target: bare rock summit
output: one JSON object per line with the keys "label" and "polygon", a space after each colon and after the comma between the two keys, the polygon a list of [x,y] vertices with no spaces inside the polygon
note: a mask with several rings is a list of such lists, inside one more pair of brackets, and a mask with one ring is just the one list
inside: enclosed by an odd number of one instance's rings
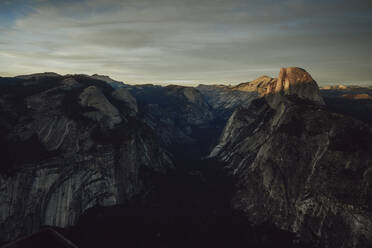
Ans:
{"label": "bare rock summit", "polygon": [[281,68],[277,81],[272,81],[272,83],[267,89],[265,95],[272,99],[268,102],[272,103],[269,105],[276,106],[281,100],[281,96],[295,96],[301,99],[310,101],[316,104],[320,105],[324,105],[324,102],[319,92],[319,88],[315,80],[311,76],[310,74],[303,69],[296,67],[291,67],[287,68]]}

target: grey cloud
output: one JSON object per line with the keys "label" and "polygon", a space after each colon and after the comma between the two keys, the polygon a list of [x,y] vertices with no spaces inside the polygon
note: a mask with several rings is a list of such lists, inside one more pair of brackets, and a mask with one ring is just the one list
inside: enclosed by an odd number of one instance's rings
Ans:
{"label": "grey cloud", "polygon": [[12,27],[0,29],[0,66],[11,73],[19,74],[21,69],[31,72],[54,70],[61,73],[93,73],[108,74],[124,81],[135,82],[157,82],[177,80],[208,82],[247,81],[263,74],[275,75],[281,66],[301,66],[308,70],[321,82],[327,83],[345,81],[367,81],[372,79],[371,67],[372,61],[368,52],[372,50],[372,7],[370,1],[337,1],[333,0],[293,1],[252,1],[192,0],[126,1],[110,0],[72,1],[65,3],[61,1],[39,1],[32,2],[32,11],[27,15],[18,17]]}

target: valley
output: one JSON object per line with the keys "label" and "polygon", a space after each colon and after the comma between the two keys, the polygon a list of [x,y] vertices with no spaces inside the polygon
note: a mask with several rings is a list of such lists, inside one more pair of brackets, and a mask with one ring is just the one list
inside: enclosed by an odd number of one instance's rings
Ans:
{"label": "valley", "polygon": [[104,76],[40,74],[0,79],[0,148],[2,161],[0,169],[0,239],[5,243],[35,232],[46,226],[52,227],[80,247],[329,247],[366,247],[372,242],[371,194],[372,132],[368,98],[349,97],[353,94],[371,94],[370,88],[331,89],[319,89],[317,84],[305,70],[298,68],[282,68],[277,78],[261,77],[256,80],[235,86],[201,85],[197,87],[142,85],[129,85],[114,81]]}

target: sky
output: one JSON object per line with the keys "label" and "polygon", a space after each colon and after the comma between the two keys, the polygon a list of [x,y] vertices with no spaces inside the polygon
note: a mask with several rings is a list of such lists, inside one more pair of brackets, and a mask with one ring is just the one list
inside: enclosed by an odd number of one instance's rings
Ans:
{"label": "sky", "polygon": [[103,74],[127,83],[234,83],[250,81],[262,75],[276,77],[281,67],[297,66],[306,69],[320,85],[337,84],[372,84],[372,0],[366,0],[208,0],[16,0],[0,0],[0,76],[11,76],[50,71],[62,74]]}

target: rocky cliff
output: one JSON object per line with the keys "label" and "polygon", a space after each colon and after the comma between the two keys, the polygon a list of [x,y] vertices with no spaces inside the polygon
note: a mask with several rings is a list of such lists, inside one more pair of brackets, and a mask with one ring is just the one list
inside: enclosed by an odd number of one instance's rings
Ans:
{"label": "rocky cliff", "polygon": [[270,82],[264,94],[270,105],[275,108],[281,102],[283,96],[294,96],[301,99],[310,101],[314,104],[324,105],[324,102],[322,98],[319,93],[319,89],[317,84],[314,80],[309,73],[308,73],[303,69],[295,67],[288,68],[282,68],[277,79]]}
{"label": "rocky cliff", "polygon": [[8,240],[36,231],[43,225],[66,227],[74,224],[82,213],[94,206],[108,206],[123,203],[134,196],[147,190],[141,171],[148,170],[161,173],[172,167],[172,163],[160,144],[152,129],[137,117],[138,107],[136,101],[126,89],[114,89],[104,82],[84,76],[66,76],[39,74],[15,78],[0,78],[0,154],[1,158],[0,177],[0,239]]}
{"label": "rocky cliff", "polygon": [[269,94],[255,100],[247,107],[240,107],[233,113],[226,126],[218,144],[214,149],[210,156],[228,163],[228,167],[238,181],[238,188],[233,199],[234,208],[242,210],[252,222],[258,224],[266,222],[274,223],[277,227],[297,233],[300,239],[315,246],[332,247],[368,247],[372,241],[372,192],[370,175],[372,166],[372,130],[370,126],[354,119],[330,112],[324,105],[315,81],[304,70],[291,68],[281,70],[278,81],[269,86]]}

